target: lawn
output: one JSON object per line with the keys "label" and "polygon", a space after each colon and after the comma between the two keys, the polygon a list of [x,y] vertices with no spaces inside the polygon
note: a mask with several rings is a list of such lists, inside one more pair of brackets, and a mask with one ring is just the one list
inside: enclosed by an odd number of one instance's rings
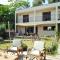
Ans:
{"label": "lawn", "polygon": [[27,39],[23,39],[23,41],[21,41],[29,47],[33,47],[33,41],[30,39],[25,40]]}
{"label": "lawn", "polygon": [[6,49],[8,45],[9,48],[11,45],[10,41],[8,40],[4,40],[6,41],[0,41],[0,49]]}
{"label": "lawn", "polygon": [[[12,46],[12,43],[8,40],[3,40],[5,41],[0,41],[0,49],[6,49],[7,47],[8,45],[8,47]],[[21,41],[29,47],[32,47],[33,45],[33,43],[31,39],[24,39]]]}

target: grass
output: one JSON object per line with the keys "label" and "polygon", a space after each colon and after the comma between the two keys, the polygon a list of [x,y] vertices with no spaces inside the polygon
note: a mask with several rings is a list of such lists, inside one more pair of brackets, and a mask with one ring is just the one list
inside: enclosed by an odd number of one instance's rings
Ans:
{"label": "grass", "polygon": [[[6,49],[8,45],[9,48],[10,47],[12,43],[11,44],[9,40],[3,40],[5,41],[0,41],[0,49]],[[31,39],[26,39],[28,40],[24,39],[21,41],[29,47],[33,47],[33,43]]]}
{"label": "grass", "polygon": [[0,49],[6,49],[8,45],[9,48],[11,45],[10,41],[9,40],[7,41],[0,41]]}
{"label": "grass", "polygon": [[23,39],[23,41],[21,41],[29,47],[33,47],[33,41],[30,39],[25,40],[27,39]]}

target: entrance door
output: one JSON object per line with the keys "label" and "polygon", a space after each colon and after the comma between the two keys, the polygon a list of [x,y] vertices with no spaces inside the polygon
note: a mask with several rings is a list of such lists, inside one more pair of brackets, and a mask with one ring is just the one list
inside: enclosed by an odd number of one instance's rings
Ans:
{"label": "entrance door", "polygon": [[33,33],[34,32],[34,28],[32,27],[28,27],[27,30],[28,33]]}
{"label": "entrance door", "polygon": [[26,35],[28,32],[28,34],[33,33],[34,33],[34,27],[26,27],[25,30]]}
{"label": "entrance door", "polygon": [[[34,27],[26,27],[25,29],[25,33],[31,34],[29,33],[34,33]],[[36,27],[35,32],[37,35],[38,31],[38,27]]]}

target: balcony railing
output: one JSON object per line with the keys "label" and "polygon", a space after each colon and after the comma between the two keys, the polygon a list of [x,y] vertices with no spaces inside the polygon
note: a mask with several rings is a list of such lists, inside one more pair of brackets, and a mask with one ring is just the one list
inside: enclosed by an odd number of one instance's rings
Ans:
{"label": "balcony railing", "polygon": [[56,32],[54,31],[40,31],[38,34],[42,36],[54,36]]}
{"label": "balcony railing", "polygon": [[[43,16],[41,15],[39,16],[35,16],[35,22],[39,22],[43,21]],[[51,20],[45,20],[48,21],[55,21],[56,19],[56,14],[51,14]],[[23,23],[23,18],[19,18],[21,19],[17,19],[16,22],[19,23]],[[29,17],[29,22],[34,22],[34,15],[33,17]],[[58,14],[58,20],[60,20],[60,14]]]}

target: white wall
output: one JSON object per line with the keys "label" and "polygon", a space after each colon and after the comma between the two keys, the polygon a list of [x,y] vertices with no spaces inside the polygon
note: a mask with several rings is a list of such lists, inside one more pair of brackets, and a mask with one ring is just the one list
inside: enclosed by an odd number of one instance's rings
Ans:
{"label": "white wall", "polygon": [[23,35],[25,32],[25,27],[19,27],[17,28],[19,33],[21,32]]}
{"label": "white wall", "polygon": [[30,13],[29,14],[29,22],[34,22],[34,13],[32,12]]}
{"label": "white wall", "polygon": [[56,20],[56,10],[52,10],[51,13],[51,20],[54,21]]}
{"label": "white wall", "polygon": [[42,21],[42,12],[39,11],[37,12],[36,13],[35,21],[37,22]]}
{"label": "white wall", "polygon": [[21,15],[22,16],[18,15],[18,23],[22,23],[23,21],[23,16]]}
{"label": "white wall", "polygon": [[[51,11],[51,20],[54,21],[56,20],[56,10],[54,9],[49,9],[51,10],[48,9],[41,11],[36,11],[36,16],[35,14],[36,18],[35,16],[35,22],[39,22],[42,21],[43,16],[42,15],[43,12],[50,12]],[[23,13],[19,15],[18,16],[18,22],[21,23],[23,22],[23,15],[29,15],[29,22],[34,22],[34,12],[30,12],[26,13]]]}

